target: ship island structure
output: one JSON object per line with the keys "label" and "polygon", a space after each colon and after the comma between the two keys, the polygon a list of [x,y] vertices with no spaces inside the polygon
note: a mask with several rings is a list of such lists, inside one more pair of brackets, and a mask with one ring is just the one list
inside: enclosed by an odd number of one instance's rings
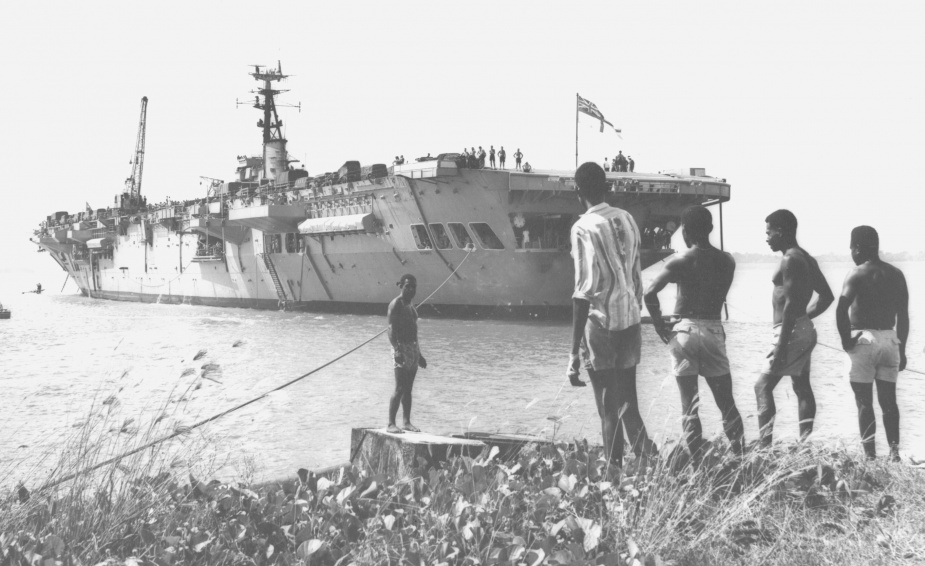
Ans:
{"label": "ship island structure", "polygon": [[[384,313],[402,274],[414,274],[423,295],[442,285],[424,311],[453,316],[562,316],[571,312],[574,270],[569,248],[570,229],[583,210],[575,194],[574,171],[482,169],[456,152],[390,166],[349,161],[336,171],[312,177],[288,155],[275,100],[281,92],[273,84],[286,78],[281,69],[258,67],[251,74],[260,84],[253,106],[262,111],[263,154],[259,156],[240,156],[233,181],[211,179],[208,198],[151,205],[141,193],[147,99],[143,98],[132,173],[112,207],[50,214],[35,232],[33,241],[65,270],[85,296],[97,299],[271,309]],[[680,225],[680,213],[691,204],[718,205],[730,199],[730,185],[723,179],[707,176],[701,168],[678,173],[608,172],[608,203],[630,212],[641,230],[643,269],[671,254],[670,238]]]}

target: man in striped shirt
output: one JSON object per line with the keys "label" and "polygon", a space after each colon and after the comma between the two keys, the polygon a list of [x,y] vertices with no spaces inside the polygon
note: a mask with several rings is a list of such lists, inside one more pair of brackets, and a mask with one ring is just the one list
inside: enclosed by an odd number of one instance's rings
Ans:
{"label": "man in striped shirt", "polygon": [[586,385],[578,377],[581,360],[589,374],[602,424],[605,454],[613,465],[622,467],[624,425],[634,453],[639,457],[656,454],[657,450],[649,439],[639,411],[636,388],[636,367],[640,359],[641,342],[640,311],[643,294],[641,274],[640,235],[637,225],[630,214],[605,202],[608,187],[603,169],[597,163],[587,162],[577,168],[575,176],[578,197],[587,210],[571,228],[571,245],[575,268],[575,289],[573,295],[573,329],[571,354],[567,375],[573,387]]}

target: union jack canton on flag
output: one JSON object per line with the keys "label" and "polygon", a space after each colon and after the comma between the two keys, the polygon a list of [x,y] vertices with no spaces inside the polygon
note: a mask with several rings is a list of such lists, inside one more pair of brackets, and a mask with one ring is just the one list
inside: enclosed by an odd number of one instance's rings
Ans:
{"label": "union jack canton on flag", "polygon": [[584,113],[600,120],[600,132],[603,132],[605,123],[615,130],[616,133],[620,134],[621,130],[614,127],[613,124],[605,119],[601,111],[597,108],[595,104],[589,100],[582,98],[579,94],[577,96],[578,111]]}

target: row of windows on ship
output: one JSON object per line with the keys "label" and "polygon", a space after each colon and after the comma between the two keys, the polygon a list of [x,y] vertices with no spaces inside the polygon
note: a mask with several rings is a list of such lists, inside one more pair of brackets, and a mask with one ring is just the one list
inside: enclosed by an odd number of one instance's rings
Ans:
{"label": "row of windows on ship", "polygon": [[[480,248],[486,250],[505,250],[504,244],[489,224],[482,222],[471,222],[467,225],[459,222],[447,222],[449,223],[411,224],[409,228],[416,248],[423,251],[429,250],[476,249],[476,242]],[[568,246],[568,230],[570,221],[555,214],[555,217],[530,219],[527,223],[518,222],[513,225],[514,244],[517,249],[562,249]],[[298,253],[304,251],[305,239],[294,233],[286,234],[267,234],[264,241],[265,251],[269,253],[280,253],[284,250],[288,253]]]}
{"label": "row of windows on ship", "polygon": [[[447,223],[449,230],[441,223],[429,223],[429,229],[423,224],[410,224],[410,230],[416,246],[420,250],[447,250],[457,248],[466,250],[476,248],[472,237],[464,223]],[[281,253],[284,249],[288,253],[296,253],[304,251],[304,239],[294,232],[286,234],[266,234],[264,240],[264,245],[266,253]],[[506,247],[487,223],[473,222],[468,225],[482,249],[489,250],[502,250]]]}

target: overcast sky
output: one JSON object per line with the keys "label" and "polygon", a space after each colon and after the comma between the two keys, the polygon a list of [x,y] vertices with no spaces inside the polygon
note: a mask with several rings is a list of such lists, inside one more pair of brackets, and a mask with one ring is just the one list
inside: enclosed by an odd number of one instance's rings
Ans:
{"label": "overcast sky", "polygon": [[537,168],[574,168],[576,92],[594,102],[623,133],[622,140],[586,116],[579,127],[580,159],[601,161],[621,150],[635,158],[637,172],[699,167],[732,183],[732,200],[724,209],[727,250],[765,252],[763,218],[776,207],[793,209],[800,222],[799,241],[812,252],[846,252],[851,227],[868,223],[879,229],[884,250],[925,250],[919,227],[923,185],[917,174],[925,154],[925,3],[746,2],[468,2],[146,2],[18,2],[5,4],[0,45],[4,76],[0,114],[0,155],[7,214],[0,227],[0,268],[6,276],[47,274],[50,279],[65,275],[27,240],[38,223],[53,211],[105,207],[122,189],[134,148],[141,96],[149,96],[143,191],[150,201],[201,197],[200,175],[229,179],[240,154],[260,154],[259,112],[234,102],[253,99],[249,64],[281,65],[290,76],[280,103],[301,104],[301,110],[281,110],[290,150],[314,174],[334,170],[347,160],[390,163],[396,154],[412,157],[482,145],[518,149]]}

